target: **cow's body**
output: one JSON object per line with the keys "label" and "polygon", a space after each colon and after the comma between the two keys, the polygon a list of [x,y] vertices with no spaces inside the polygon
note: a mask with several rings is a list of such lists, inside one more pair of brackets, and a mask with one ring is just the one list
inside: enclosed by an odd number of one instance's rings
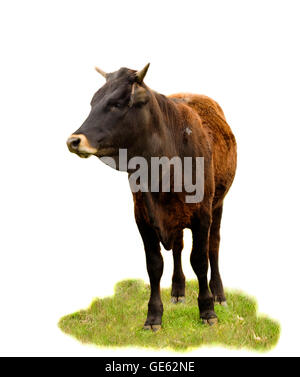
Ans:
{"label": "cow's body", "polygon": [[[220,236],[219,232],[224,198],[230,187],[234,178],[236,167],[236,142],[220,106],[213,100],[203,95],[185,94],[177,94],[166,97],[153,91],[146,86],[135,71],[122,69],[112,74],[106,75],[107,83],[93,98],[94,108],[86,122],[68,141],[69,149],[83,157],[87,154],[104,155],[115,155],[116,148],[128,148],[129,156],[141,156],[150,162],[151,158],[165,156],[170,158],[178,156],[182,159],[186,157],[204,157],[204,197],[200,203],[185,203],[185,192],[161,192],[139,192],[133,193],[135,208],[135,218],[144,243],[147,265],[151,287],[151,294],[145,328],[158,329],[161,324],[163,309],[160,294],[160,280],[163,269],[163,261],[160,251],[160,242],[167,249],[173,249],[174,271],[172,282],[172,302],[183,302],[185,294],[185,279],[181,265],[181,253],[183,246],[183,229],[190,228],[193,235],[193,249],[191,255],[191,263],[199,282],[199,293],[198,302],[201,318],[212,325],[217,320],[214,310],[214,302],[225,304],[226,302],[218,265],[218,257]],[[98,139],[101,143],[96,143],[97,138],[90,133],[97,131],[95,117],[100,111],[99,120],[106,121],[106,117],[116,117],[115,122],[123,123],[124,131],[113,131],[110,121],[106,127],[98,125]],[[124,110],[110,109],[107,104],[111,99],[105,94],[111,91],[114,98],[118,87],[122,87],[122,96]],[[210,291],[207,280],[208,259],[211,267]],[[78,149],[78,145],[86,143],[83,147]],[[119,132],[112,138],[112,132]],[[132,128],[131,137],[127,134]],[[128,119],[131,110],[132,117]]]}
{"label": "cow's body", "polygon": [[[224,113],[218,104],[208,96],[182,93],[169,96],[163,101],[165,106],[174,107],[177,112],[175,122],[173,118],[172,126],[165,124],[166,127],[172,127],[172,138],[168,133],[163,150],[156,151],[156,155],[172,157],[199,156],[203,157],[207,162],[205,169],[205,198],[202,202],[194,204],[186,204],[181,194],[171,193],[161,193],[152,199],[152,216],[154,221],[161,229],[161,241],[168,250],[171,246],[173,236],[185,228],[191,228],[193,215],[199,211],[201,206],[205,206],[207,201],[212,200],[212,210],[222,206],[223,200],[231,185],[235,174],[236,166],[236,144],[235,139],[225,119]],[[149,223],[153,222],[149,217],[149,209],[145,202],[150,201],[144,193],[134,193],[136,219],[143,217],[145,221]]]}

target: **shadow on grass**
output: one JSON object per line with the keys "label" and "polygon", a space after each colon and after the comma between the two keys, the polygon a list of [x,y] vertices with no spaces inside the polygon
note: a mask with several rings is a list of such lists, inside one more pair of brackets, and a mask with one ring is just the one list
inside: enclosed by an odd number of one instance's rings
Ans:
{"label": "shadow on grass", "polygon": [[94,344],[100,346],[138,346],[157,349],[169,349],[177,351],[185,351],[202,346],[221,345],[233,348],[245,348],[260,351],[267,351],[276,344],[279,338],[280,327],[277,322],[264,316],[257,316],[257,306],[255,300],[240,292],[234,291],[226,291],[228,307],[215,305],[215,311],[220,321],[217,325],[210,327],[201,323],[197,306],[198,286],[197,281],[187,281],[186,286],[186,303],[172,304],[170,300],[170,289],[162,289],[162,298],[164,305],[163,326],[161,330],[156,333],[142,329],[147,313],[147,307],[150,291],[150,287],[141,280],[126,280],[118,283],[115,288],[115,296],[94,300],[89,308],[63,317],[59,322],[59,326],[64,332],[73,336],[81,342]]}

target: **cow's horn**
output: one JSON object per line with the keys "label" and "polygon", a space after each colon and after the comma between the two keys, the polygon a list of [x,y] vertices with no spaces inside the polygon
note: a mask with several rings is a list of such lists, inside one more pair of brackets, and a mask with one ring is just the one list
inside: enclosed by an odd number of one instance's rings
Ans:
{"label": "cow's horn", "polygon": [[99,73],[105,78],[107,78],[107,73],[100,69],[101,68],[95,67],[95,70]]}
{"label": "cow's horn", "polygon": [[150,65],[150,63],[148,63],[144,68],[136,73],[137,80],[139,83],[143,83],[142,82],[147,72]]}

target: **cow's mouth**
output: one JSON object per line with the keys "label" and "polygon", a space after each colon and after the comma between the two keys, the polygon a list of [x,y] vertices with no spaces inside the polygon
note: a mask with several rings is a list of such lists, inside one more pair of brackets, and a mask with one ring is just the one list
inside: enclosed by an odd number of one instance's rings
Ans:
{"label": "cow's mouth", "polygon": [[117,148],[113,147],[101,147],[103,148],[99,148],[99,149],[95,155],[100,158],[103,157],[113,157],[117,156],[119,152]]}
{"label": "cow's mouth", "polygon": [[118,154],[118,149],[111,147],[104,147],[106,148],[102,148],[92,153],[88,150],[81,149],[75,152],[80,158],[88,158],[93,155],[100,158],[103,157],[116,157]]}
{"label": "cow's mouth", "polygon": [[88,158],[93,155],[91,153],[81,152],[77,152],[76,154],[81,158]]}
{"label": "cow's mouth", "polygon": [[81,158],[87,158],[93,155],[100,158],[103,157],[115,157],[118,153],[118,148],[112,147],[108,145],[102,145],[97,148],[91,146],[86,136],[82,134],[72,134],[67,141],[67,145],[70,152],[77,154]]}

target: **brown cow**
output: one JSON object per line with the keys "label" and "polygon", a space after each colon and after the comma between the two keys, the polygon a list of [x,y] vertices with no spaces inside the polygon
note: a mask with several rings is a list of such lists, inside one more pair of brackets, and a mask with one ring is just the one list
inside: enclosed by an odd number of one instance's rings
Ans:
{"label": "brown cow", "polygon": [[[173,183],[169,192],[164,192],[160,184],[158,192],[154,192],[141,190],[133,193],[136,222],[143,240],[151,289],[147,318],[143,328],[155,331],[161,327],[163,308],[160,293],[160,281],[163,270],[163,260],[160,250],[160,242],[168,250],[173,249],[174,269],[171,294],[173,303],[183,302],[185,297],[185,279],[181,264],[181,252],[183,248],[183,229],[190,228],[193,236],[193,245],[190,260],[199,282],[199,290],[198,303],[201,320],[212,325],[218,320],[214,310],[214,303],[227,304],[220,275],[218,261],[220,234],[220,225],[224,198],[233,182],[236,168],[236,142],[222,110],[215,101],[203,95],[189,94],[177,94],[167,97],[152,90],[146,86],[143,80],[150,64],[139,72],[125,68],[107,74],[98,68],[96,70],[106,78],[106,84],[95,93],[91,103],[91,112],[81,127],[68,139],[67,143],[70,151],[82,157],[96,156],[113,158],[118,169],[119,149],[127,149],[128,159],[140,155],[151,165],[151,157],[193,157],[204,157],[204,195],[201,202],[187,203],[185,199],[186,190],[175,192]],[[207,279],[208,259],[211,267],[211,277],[209,285]],[[129,178],[135,171],[128,169]],[[193,177],[197,173],[194,166]],[[172,169],[171,178],[175,175]]]}

